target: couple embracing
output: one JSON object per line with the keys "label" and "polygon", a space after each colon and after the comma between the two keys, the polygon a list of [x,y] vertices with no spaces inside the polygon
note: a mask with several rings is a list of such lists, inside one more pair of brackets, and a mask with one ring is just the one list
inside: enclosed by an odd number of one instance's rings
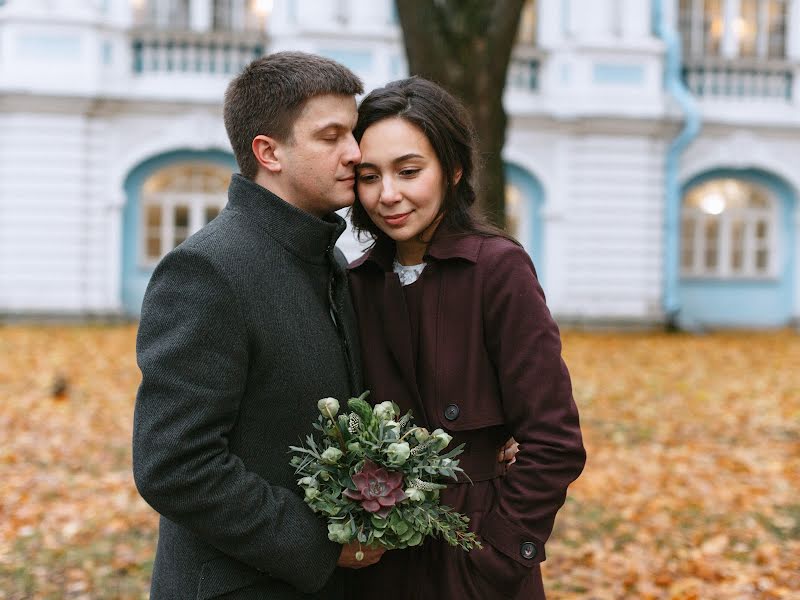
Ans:
{"label": "couple embracing", "polygon": [[[356,108],[355,95],[363,92],[361,81],[340,63],[309,54],[283,51],[254,61],[227,87],[224,109],[225,126],[241,172],[231,180],[227,205],[216,219],[163,258],[154,272],[143,303],[136,349],[143,378],[137,395],[133,440],[134,479],[141,494],[161,515],[151,594],[159,599],[437,598],[545,598],[539,567],[556,514],[586,459],[557,327],[549,313],[531,261],[515,240],[485,224],[474,207],[475,144],[469,120],[461,104],[437,85],[420,78],[401,80],[369,93]],[[466,447],[460,463],[473,483],[454,483],[442,492],[442,502],[467,515],[484,548],[467,553],[435,540],[404,550],[362,549],[329,541],[327,526],[304,502],[286,451],[311,431],[320,397],[355,397],[367,388],[372,402],[391,400],[423,426],[444,429]],[[351,206],[355,230],[375,238],[370,250],[348,267],[335,243],[346,225],[334,211]]]}

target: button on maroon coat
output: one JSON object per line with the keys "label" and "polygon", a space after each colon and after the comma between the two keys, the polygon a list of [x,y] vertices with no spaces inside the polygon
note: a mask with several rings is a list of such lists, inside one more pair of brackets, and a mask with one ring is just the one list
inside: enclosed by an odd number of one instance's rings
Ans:
{"label": "button on maroon coat", "polygon": [[[577,411],[572,395],[569,374],[562,359],[559,331],[548,310],[531,260],[521,247],[501,237],[450,234],[440,227],[425,256],[427,265],[421,276],[422,300],[416,357],[401,283],[392,270],[394,243],[384,237],[350,268],[350,283],[359,323],[366,388],[371,390],[371,402],[394,400],[404,410],[412,409],[417,423],[442,428],[454,435],[453,444],[467,443],[460,464],[476,483],[455,483],[442,493],[443,502],[468,515],[485,548],[467,553],[433,541],[415,549],[387,552],[378,565],[357,571],[355,597],[460,599],[467,598],[544,598],[539,567],[556,513],[565,501],[567,486],[579,476],[585,461]],[[496,461],[500,446],[511,435],[521,444],[516,463],[505,472]]]}

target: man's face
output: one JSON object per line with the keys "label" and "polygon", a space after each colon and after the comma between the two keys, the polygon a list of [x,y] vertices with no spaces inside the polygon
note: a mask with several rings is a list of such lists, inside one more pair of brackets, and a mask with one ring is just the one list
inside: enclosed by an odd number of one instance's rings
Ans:
{"label": "man's face", "polygon": [[277,151],[281,165],[282,188],[285,200],[312,214],[320,217],[351,205],[354,201],[354,166],[360,162],[360,150],[352,134],[357,118],[356,102],[353,96],[327,94],[314,97],[308,100],[294,124],[292,139],[281,144]]}

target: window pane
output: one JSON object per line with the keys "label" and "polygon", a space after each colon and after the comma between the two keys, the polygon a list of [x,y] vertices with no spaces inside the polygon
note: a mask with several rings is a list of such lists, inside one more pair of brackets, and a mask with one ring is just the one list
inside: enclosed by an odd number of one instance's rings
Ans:
{"label": "window pane", "polygon": [[208,223],[212,220],[218,215],[220,211],[220,207],[212,207],[206,206],[204,212],[204,223]]}
{"label": "window pane", "polygon": [[742,272],[744,266],[744,245],[745,223],[742,219],[736,219],[731,224],[731,266],[734,273]]}
{"label": "window pane", "polygon": [[787,17],[786,4],[784,0],[766,0],[769,2],[768,43],[768,58],[784,58],[786,47],[786,23]]}
{"label": "window pane", "polygon": [[148,236],[146,246],[146,259],[156,259],[160,258],[161,254],[161,240],[160,236]]}
{"label": "window pane", "polygon": [[693,218],[683,218],[681,230],[681,266],[686,271],[692,271],[694,262],[694,242],[696,222]]}
{"label": "window pane", "polygon": [[174,208],[174,245],[176,246],[183,242],[188,237],[189,213],[189,208],[185,205],[179,205]]}
{"label": "window pane", "polygon": [[161,223],[161,206],[157,205],[148,205],[146,208],[146,226],[148,229],[152,228],[156,228],[160,227]]}
{"label": "window pane", "polygon": [[740,4],[741,15],[734,24],[735,32],[739,40],[739,52],[740,56],[749,57],[757,56],[757,33],[759,29],[758,0],[741,0],[741,6]]}
{"label": "window pane", "polygon": [[145,245],[145,255],[148,260],[154,260],[160,258],[161,254],[161,233],[162,207],[159,205],[145,205],[145,224],[144,226],[146,238]]}
{"label": "window pane", "polygon": [[761,249],[756,252],[756,268],[759,273],[765,273],[768,271],[769,263],[769,254],[767,249]]}
{"label": "window pane", "polygon": [[692,8],[693,0],[680,0],[679,9],[679,29],[681,33],[683,48],[683,57],[687,58],[692,56],[691,48],[692,26]]}
{"label": "window pane", "polygon": [[518,28],[518,43],[536,45],[537,21],[537,4],[536,0],[526,0],[522,11]]}
{"label": "window pane", "polygon": [[758,221],[756,224],[756,238],[758,241],[762,241],[766,240],[768,233],[768,223],[765,221]]}
{"label": "window pane", "polygon": [[724,24],[721,4],[721,0],[706,0],[704,14],[704,34],[705,38],[704,42],[706,54],[719,55],[720,51],[720,47],[724,29]]}
{"label": "window pane", "polygon": [[706,246],[704,266],[710,271],[714,271],[717,269],[718,261],[718,250],[717,252],[718,243],[719,229],[718,220],[716,218],[705,221],[705,240]]}

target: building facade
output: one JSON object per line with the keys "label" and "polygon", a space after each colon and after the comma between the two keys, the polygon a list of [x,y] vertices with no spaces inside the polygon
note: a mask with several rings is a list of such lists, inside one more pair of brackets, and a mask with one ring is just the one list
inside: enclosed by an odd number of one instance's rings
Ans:
{"label": "building facade", "polygon": [[[655,324],[673,322],[686,327],[781,327],[800,319],[800,0],[527,0],[504,97],[510,117],[504,156],[508,175],[507,209],[511,228],[532,255],[555,316],[564,322]],[[401,32],[392,0],[0,0],[0,315],[137,315],[149,274],[161,256],[215,216],[225,202],[226,185],[236,166],[222,124],[222,96],[227,82],[246,62],[267,52],[292,48],[322,54],[343,62],[363,77],[367,89],[407,75]],[[351,259],[361,251],[358,242],[349,234],[340,242]]]}

